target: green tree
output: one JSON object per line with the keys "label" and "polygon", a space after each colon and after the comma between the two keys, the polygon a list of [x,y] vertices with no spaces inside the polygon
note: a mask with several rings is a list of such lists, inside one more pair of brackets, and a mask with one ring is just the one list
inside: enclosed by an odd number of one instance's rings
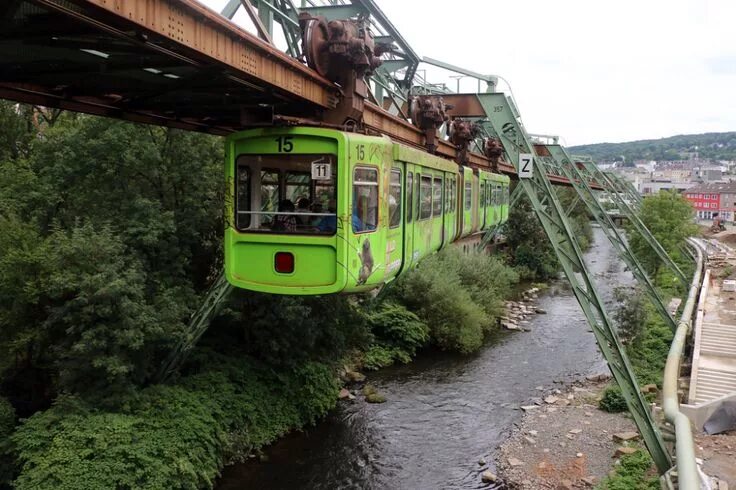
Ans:
{"label": "green tree", "polygon": [[527,279],[546,280],[555,276],[559,268],[557,259],[544,230],[533,211],[527,196],[522,196],[510,210],[508,223],[504,226],[504,230],[510,254],[510,263],[519,270],[521,275]]}
{"label": "green tree", "polygon": [[[657,194],[644,200],[639,213],[640,219],[667,252],[673,259],[684,263],[685,261],[681,254],[680,248],[687,238],[697,233],[697,227],[693,222],[693,209],[690,203],[681,195],[675,192],[662,191]],[[662,263],[656,253],[638,232],[630,225],[627,228],[631,249],[644,266],[655,278],[659,275]]]}

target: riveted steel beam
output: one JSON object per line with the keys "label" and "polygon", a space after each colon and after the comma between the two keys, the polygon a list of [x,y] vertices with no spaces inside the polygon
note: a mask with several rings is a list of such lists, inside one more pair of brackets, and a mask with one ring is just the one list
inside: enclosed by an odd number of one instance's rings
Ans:
{"label": "riveted steel beam", "polygon": [[667,308],[663,299],[655,287],[644,268],[631,251],[625,238],[615,225],[609,215],[599,202],[594,192],[588,184],[588,177],[582,174],[565,149],[558,144],[545,145],[551,158],[555,160],[572,183],[577,194],[585,204],[589,212],[600,226],[619,256],[624,262],[647,294],[660,315],[674,332],[678,325]]}
{"label": "riveted steel beam", "polygon": [[530,200],[533,209],[546,233],[576,297],[596,338],[599,347],[620,387],[631,414],[659,471],[664,474],[671,466],[671,461],[658,428],[651,416],[648,405],[642,396],[632,368],[611,320],[584,261],[582,252],[573,233],[564,211],[552,188],[550,180],[534,157],[534,150],[530,139],[525,130],[511,101],[505,94],[477,94],[488,120],[484,123],[488,132],[500,138],[506,153],[518,172],[520,165],[519,161],[522,154],[531,155],[532,172],[527,178],[520,178],[519,183]]}
{"label": "riveted steel beam", "polygon": [[617,205],[620,211],[622,211],[636,231],[655,253],[667,268],[671,270],[675,276],[685,288],[689,287],[689,281],[679,267],[672,259],[667,252],[642,221],[638,214],[623,196],[621,190],[620,183],[616,183],[609,175],[603,172],[594,164],[588,164],[582,166],[589,174],[593,178],[606,184],[604,191],[609,198]]}

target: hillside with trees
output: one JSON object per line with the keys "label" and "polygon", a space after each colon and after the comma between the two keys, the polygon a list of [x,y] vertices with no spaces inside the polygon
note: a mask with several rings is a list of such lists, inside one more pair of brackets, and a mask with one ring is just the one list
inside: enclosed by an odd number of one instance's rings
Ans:
{"label": "hillside with trees", "polygon": [[713,133],[681,135],[658,139],[642,140],[619,143],[603,143],[575,146],[569,148],[574,154],[589,155],[599,162],[624,161],[627,166],[633,166],[634,160],[675,160],[686,159],[688,153],[697,152],[700,159],[727,160],[736,160],[736,132],[726,132],[722,133]]}

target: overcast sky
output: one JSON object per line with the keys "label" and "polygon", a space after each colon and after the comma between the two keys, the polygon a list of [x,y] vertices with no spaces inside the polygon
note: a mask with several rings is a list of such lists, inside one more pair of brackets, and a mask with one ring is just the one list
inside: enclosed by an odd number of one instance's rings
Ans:
{"label": "overcast sky", "polygon": [[[619,0],[615,1],[567,0],[514,0],[502,2],[459,0],[441,1],[375,0],[417,53],[482,73],[500,75],[510,83],[527,129],[535,133],[560,134],[567,145],[655,138],[678,134],[736,130],[736,0]],[[219,12],[227,0],[199,0]],[[467,79],[461,90],[475,91],[475,85]],[[242,25],[243,13],[236,18]]]}

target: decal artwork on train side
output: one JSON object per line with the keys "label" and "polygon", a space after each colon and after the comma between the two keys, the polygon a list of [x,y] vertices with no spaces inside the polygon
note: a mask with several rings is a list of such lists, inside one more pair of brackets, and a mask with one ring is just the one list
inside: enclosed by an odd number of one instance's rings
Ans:
{"label": "decal artwork on train side", "polygon": [[486,230],[508,219],[508,177],[480,169],[473,169],[382,137],[311,127],[253,129],[228,136],[226,143],[226,181],[229,187],[226,202],[225,267],[227,280],[236,287],[271,293],[311,295],[370,290],[394,279],[429,255],[457,240]]}

